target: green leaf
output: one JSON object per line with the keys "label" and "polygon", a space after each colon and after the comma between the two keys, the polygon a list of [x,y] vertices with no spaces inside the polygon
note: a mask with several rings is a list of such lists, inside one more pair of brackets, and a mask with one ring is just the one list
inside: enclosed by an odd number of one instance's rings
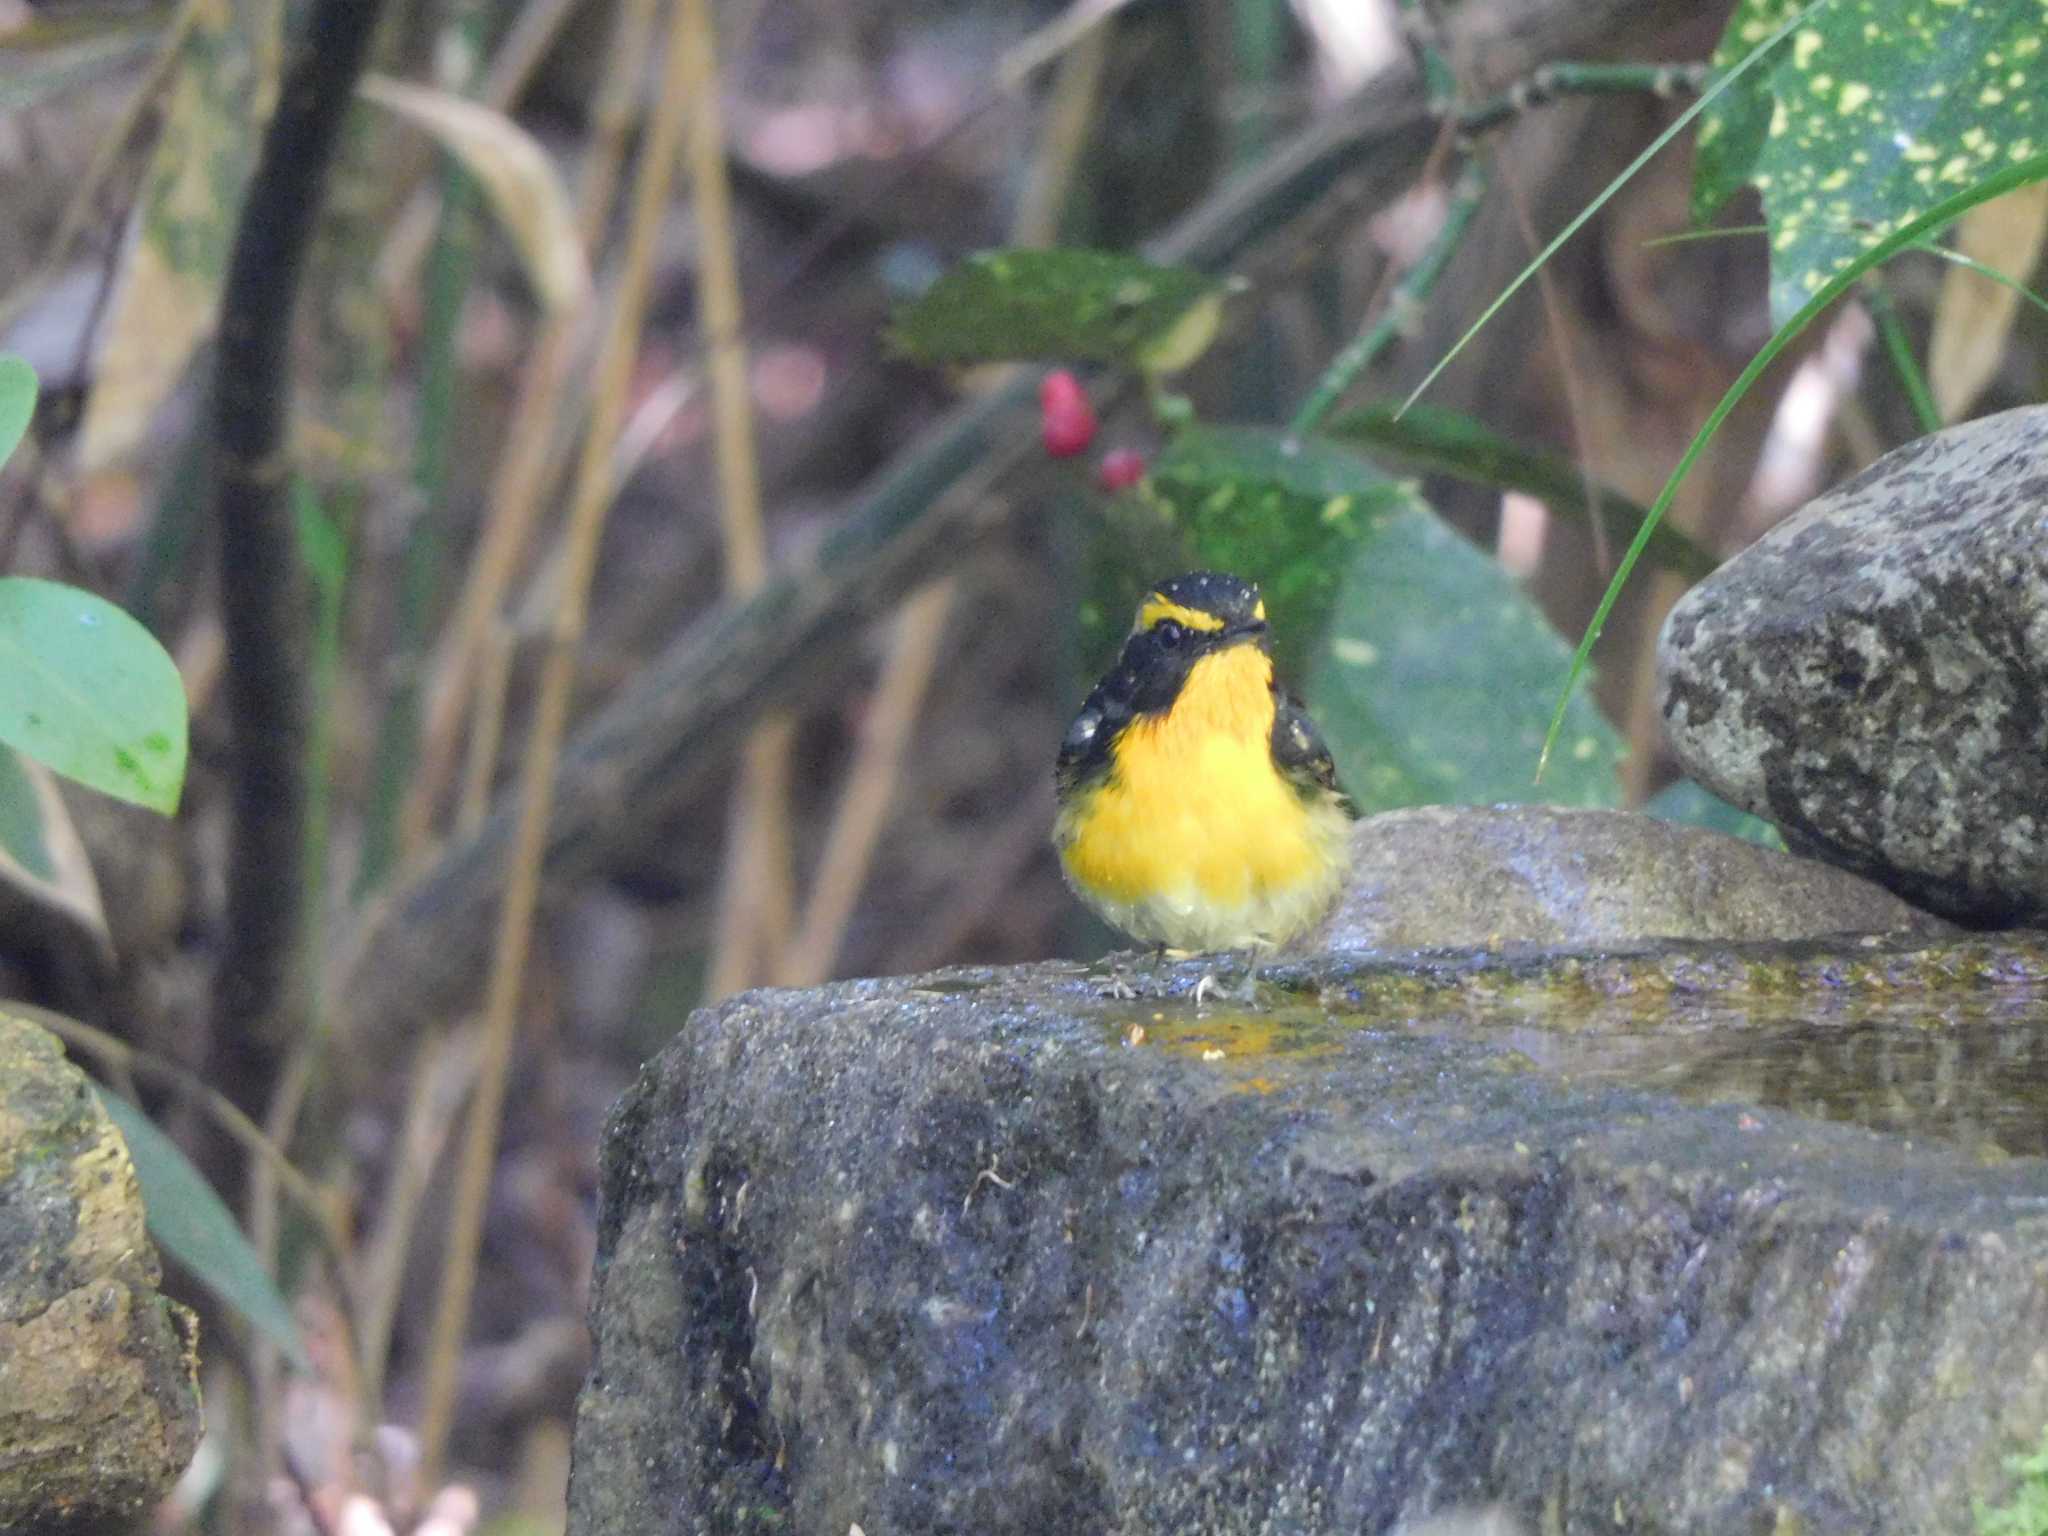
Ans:
{"label": "green leaf", "polygon": [[[2005,0],[1937,0],[1907,5],[1891,0],[1837,0],[1799,25],[1768,71],[1768,125],[1746,176],[1761,190],[1771,246],[1771,313],[1782,324],[1857,255],[1942,199],[2048,146],[2047,30],[2041,5]],[[1783,0],[1743,0],[1730,23],[1730,36],[1753,31],[1786,10]]]}
{"label": "green leaf", "polygon": [[[1610,536],[1628,540],[1638,532],[1645,514],[1641,507],[1612,491],[1589,483],[1574,465],[1559,455],[1523,447],[1499,435],[1479,421],[1454,410],[1418,403],[1399,415],[1391,402],[1371,405],[1337,418],[1325,429],[1329,436],[1396,457],[1411,467],[1534,496],[1559,515],[1587,523],[1589,491],[1598,498],[1599,512]],[[1659,526],[1645,552],[1657,565],[1695,581],[1716,568],[1716,558],[1673,527]]]}
{"label": "green leaf", "polygon": [[159,1130],[140,1109],[118,1095],[96,1086],[98,1098],[126,1141],[146,1207],[148,1230],[163,1249],[278,1347],[302,1370],[311,1369],[291,1311],[220,1198],[175,1144]]}
{"label": "green leaf", "polygon": [[[1146,481],[1147,494],[1166,510],[1185,538],[1195,567],[1227,571],[1259,583],[1271,616],[1276,659],[1282,678],[1300,681],[1329,627],[1350,549],[1377,521],[1415,503],[1414,491],[1349,449],[1317,438],[1294,442],[1273,428],[1209,425],[1184,429],[1164,450]],[[1144,580],[1155,581],[1178,572],[1151,572]]]}
{"label": "green leaf", "polygon": [[147,630],[119,608],[86,591],[51,581],[0,577],[0,740],[85,785],[170,815],[176,809],[186,768],[187,722],[184,689],[173,661]]}
{"label": "green leaf", "polygon": [[1110,363],[1156,374],[1172,373],[1195,360],[1215,336],[1229,282],[1187,269],[1154,265],[1132,256],[1082,249],[1004,249],[978,253],[945,275],[897,315],[890,337],[900,350],[926,363],[1024,360]]}
{"label": "green leaf", "polygon": [[[1695,141],[1692,213],[1695,223],[1705,225],[1750,179],[1769,129],[1773,107],[1771,78],[1777,59],[1766,56],[1702,112]],[[1798,13],[1803,0],[1739,0],[1711,61],[1716,77],[1722,76],[1763,44]],[[1781,51],[1790,38],[1781,38],[1773,51]]]}
{"label": "green leaf", "polygon": [[1351,555],[1333,633],[1309,679],[1309,704],[1333,750],[1343,783],[1363,812],[1427,803],[1482,804],[1535,801],[1602,807],[1618,804],[1622,743],[1588,697],[1573,695],[1564,752],[1540,795],[1530,771],[1544,734],[1551,688],[1570,650],[1505,570],[1419,503],[1374,525]]}
{"label": "green leaf", "polygon": [[33,416],[38,393],[38,381],[34,370],[24,359],[12,354],[0,354],[0,465],[4,465],[24,436]]}
{"label": "green leaf", "polygon": [[1783,851],[1784,844],[1775,827],[1719,798],[1691,779],[1681,779],[1667,786],[1643,805],[1642,811],[1653,818],[1720,832],[1766,847]]}

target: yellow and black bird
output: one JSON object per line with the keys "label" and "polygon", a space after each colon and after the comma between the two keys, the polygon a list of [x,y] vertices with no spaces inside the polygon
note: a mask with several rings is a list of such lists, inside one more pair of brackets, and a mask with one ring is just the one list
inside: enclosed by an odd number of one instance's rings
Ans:
{"label": "yellow and black bird", "polygon": [[1090,693],[1061,745],[1056,770],[1058,813],[1053,834],[1069,884],[1102,918],[1139,941],[1186,951],[1278,946],[1306,931],[1330,908],[1342,880],[1351,810],[1337,783],[1333,760],[1309,716],[1274,679],[1264,603],[1256,586],[1231,575],[1200,571],[1163,582],[1145,597],[1115,666]]}

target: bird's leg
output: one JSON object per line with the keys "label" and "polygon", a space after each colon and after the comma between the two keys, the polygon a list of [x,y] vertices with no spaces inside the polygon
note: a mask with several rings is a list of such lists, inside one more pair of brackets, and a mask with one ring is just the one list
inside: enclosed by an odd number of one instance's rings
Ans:
{"label": "bird's leg", "polygon": [[1243,951],[1245,969],[1241,982],[1230,992],[1231,1000],[1247,1008],[1253,1007],[1258,1001],[1260,977],[1260,959],[1267,951],[1260,946],[1254,944]]}
{"label": "bird's leg", "polygon": [[[1110,975],[1101,987],[1101,995],[1112,1000],[1125,1001],[1134,1000],[1141,995],[1125,969],[1121,953],[1110,960]],[[1154,969],[1168,952],[1163,944],[1154,946],[1149,957]]]}

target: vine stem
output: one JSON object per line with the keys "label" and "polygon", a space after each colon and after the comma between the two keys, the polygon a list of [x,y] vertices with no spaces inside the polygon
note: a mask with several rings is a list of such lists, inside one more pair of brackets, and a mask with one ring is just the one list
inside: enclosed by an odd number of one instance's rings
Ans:
{"label": "vine stem", "polygon": [[1487,189],[1487,175],[1480,161],[1468,161],[1455,184],[1441,226],[1415,264],[1396,286],[1375,320],[1331,362],[1288,425],[1289,438],[1300,438],[1316,428],[1357,378],[1399,337],[1411,328],[1454,254],[1460,247]]}

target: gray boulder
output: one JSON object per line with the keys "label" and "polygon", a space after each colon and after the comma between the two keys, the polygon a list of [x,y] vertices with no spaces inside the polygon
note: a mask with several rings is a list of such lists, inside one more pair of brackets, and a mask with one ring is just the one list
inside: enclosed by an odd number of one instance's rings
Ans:
{"label": "gray boulder", "polygon": [[1395,949],[1437,946],[1594,945],[1650,939],[1791,940],[1849,933],[1946,933],[1951,927],[1853,874],[1711,831],[1616,811],[1535,806],[1411,808],[1364,818],[1352,829],[1350,877],[1334,911],[1303,944],[1310,949]]}
{"label": "gray boulder", "polygon": [[[1973,1496],[2001,1496],[2004,1459],[2048,1423],[2048,1187],[2037,1090],[1985,1083],[2023,1113],[1977,1117],[2009,1142],[1950,1144],[1918,1117],[1883,1132],[1764,1107],[1664,1070],[1691,1043],[1857,1037],[1838,1065],[1869,1088],[1820,1107],[1848,1123],[1918,1092],[1890,1054],[1939,1031],[1974,1030],[2042,1052],[2048,949],[1972,940],[1925,952],[1873,939],[1836,951],[1388,961],[1330,957],[1277,968],[1280,1006],[1256,1016],[1190,1006],[1200,962],[1153,972],[1151,1000],[1107,1003],[1094,980],[1054,966],[748,994],[695,1016],[622,1103],[606,1136],[592,1372],[579,1403],[569,1504],[574,1536],[742,1532],[1380,1534],[1448,1513],[1530,1531],[1967,1533]],[[1651,1031],[1674,1042],[1642,1079],[1600,1067],[1577,1043]],[[1926,1101],[1953,1104],[1967,1060]],[[1543,1035],[1563,1070],[1533,1060]]]}
{"label": "gray boulder", "polygon": [[0,1531],[81,1531],[113,1528],[146,1512],[170,1488],[192,1457],[200,1431],[194,1318],[158,1292],[158,1262],[144,1229],[144,1211],[125,1145],[79,1071],[67,1062],[53,1037],[31,1023],[0,1010]]}
{"label": "gray boulder", "polygon": [[1728,800],[1778,824],[1790,845],[1866,875],[1926,907],[1976,923],[2011,924],[2048,917],[2048,407],[2027,407],[1939,432],[1895,451],[1782,524],[1689,592],[1670,614],[1658,648],[1663,709],[1674,748],[1692,775]]}

